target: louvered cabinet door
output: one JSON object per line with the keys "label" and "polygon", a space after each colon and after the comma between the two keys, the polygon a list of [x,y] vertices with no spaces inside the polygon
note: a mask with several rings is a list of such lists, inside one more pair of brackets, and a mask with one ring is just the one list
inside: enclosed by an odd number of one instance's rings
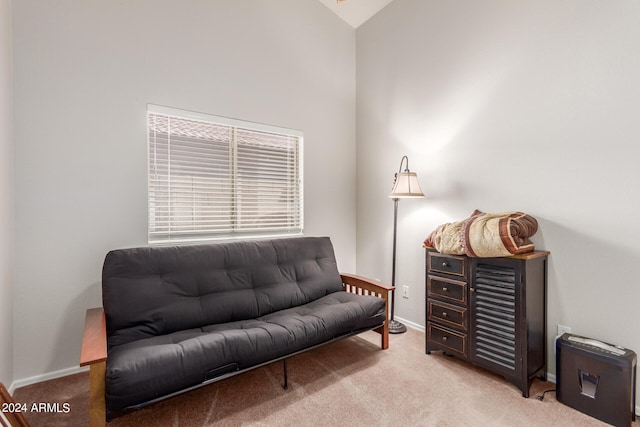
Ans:
{"label": "louvered cabinet door", "polygon": [[476,364],[502,375],[520,389],[524,397],[528,397],[530,384],[535,376],[546,378],[546,262],[548,253],[536,253],[524,256],[504,258],[473,258],[471,264],[470,307],[470,332],[469,359]]}
{"label": "louvered cabinet door", "polygon": [[518,289],[520,281],[516,279],[516,268],[510,264],[505,265],[494,263],[478,262],[472,270],[474,274],[471,298],[472,304],[472,326],[473,330],[471,348],[471,354],[472,360],[497,372],[503,373],[510,376],[518,374],[521,365],[517,363],[518,358],[518,352],[521,336],[517,329],[518,308],[520,303]]}

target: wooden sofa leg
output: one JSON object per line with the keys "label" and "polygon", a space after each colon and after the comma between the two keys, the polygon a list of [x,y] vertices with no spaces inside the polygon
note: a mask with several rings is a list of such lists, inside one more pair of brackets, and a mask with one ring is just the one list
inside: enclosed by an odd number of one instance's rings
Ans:
{"label": "wooden sofa leg", "polygon": [[105,387],[106,361],[90,365],[89,382],[89,426],[91,427],[106,426],[106,420]]}
{"label": "wooden sofa leg", "polygon": [[381,350],[385,350],[389,348],[389,331],[388,320],[387,322],[386,320],[384,325],[374,330],[376,332],[380,334],[381,336]]}
{"label": "wooden sofa leg", "polygon": [[383,350],[388,349],[389,347],[389,326],[388,321],[384,321],[386,322],[382,328],[381,337],[381,346]]}

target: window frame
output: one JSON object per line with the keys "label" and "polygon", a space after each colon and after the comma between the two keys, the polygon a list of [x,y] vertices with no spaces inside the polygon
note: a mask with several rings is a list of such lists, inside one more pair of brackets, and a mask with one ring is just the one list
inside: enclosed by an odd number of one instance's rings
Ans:
{"label": "window frame", "polygon": [[[150,246],[203,243],[224,240],[273,238],[303,236],[304,227],[304,186],[303,155],[304,139],[302,131],[168,107],[148,104],[146,113],[147,141],[147,226],[148,242]],[[152,116],[164,117],[175,120],[199,122],[209,125],[229,128],[231,132],[228,144],[229,156],[228,170],[216,170],[222,174],[228,174],[230,190],[204,193],[210,199],[214,195],[221,197],[230,197],[230,208],[224,204],[218,208],[201,199],[192,191],[193,210],[194,224],[191,230],[180,222],[179,208],[171,204],[179,178],[172,176],[171,165],[177,163],[171,156],[171,139],[175,140],[180,138],[173,134],[169,125],[166,135],[167,152],[165,156],[158,156],[156,124],[152,124]],[[198,229],[201,219],[196,212],[205,216],[209,209],[224,211],[226,207],[225,216],[229,216],[228,227],[216,230]],[[270,180],[261,169],[262,164],[249,154],[241,154],[242,150],[278,160],[285,155],[287,160],[282,171],[276,169],[276,177]],[[256,221],[263,226],[251,226],[243,217],[252,218],[250,205],[255,209],[274,209],[274,226],[266,226],[267,220]],[[277,190],[268,190],[250,195],[239,188],[242,182],[254,182],[256,188],[266,183],[274,187],[276,178],[281,180]],[[261,198],[266,200],[274,191],[284,191],[287,202],[260,202]],[[258,143],[239,141],[243,135],[254,134]],[[239,164],[253,159],[253,167],[246,167],[244,172]],[[160,191],[159,177],[165,177],[166,191]],[[287,141],[286,145],[280,142],[267,142],[271,137]],[[246,176],[255,173],[246,171],[257,168],[256,177],[252,180]],[[165,157],[167,162],[162,164],[159,168],[157,157]],[[166,197],[166,207],[159,202],[162,196]],[[168,167],[166,174],[158,171],[162,166]],[[223,147],[225,142],[217,142]],[[185,171],[183,177],[189,177]]]}

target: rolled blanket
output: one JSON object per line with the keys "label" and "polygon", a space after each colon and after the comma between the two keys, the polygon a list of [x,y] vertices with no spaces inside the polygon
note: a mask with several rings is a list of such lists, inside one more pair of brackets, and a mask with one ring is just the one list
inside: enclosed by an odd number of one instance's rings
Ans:
{"label": "rolled blanket", "polygon": [[424,245],[430,247],[434,248],[440,253],[460,255],[465,254],[464,247],[462,238],[464,234],[463,231],[464,220],[440,225],[430,234],[424,242]]}
{"label": "rolled blanket", "polygon": [[464,254],[471,257],[495,257],[508,256],[531,252],[535,249],[534,244],[528,239],[537,232],[538,224],[535,218],[522,212],[509,212],[494,214],[489,214],[476,210],[465,220],[441,225],[429,235],[424,242],[425,246],[433,247],[441,253],[454,254]]}

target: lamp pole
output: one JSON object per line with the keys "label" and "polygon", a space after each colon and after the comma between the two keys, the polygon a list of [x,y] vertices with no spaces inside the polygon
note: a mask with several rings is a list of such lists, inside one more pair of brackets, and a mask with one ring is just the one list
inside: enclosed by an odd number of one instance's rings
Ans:
{"label": "lamp pole", "polygon": [[389,325],[389,332],[395,334],[405,333],[407,329],[405,325],[395,320],[394,316],[395,300],[395,290],[396,268],[396,254],[397,232],[397,222],[398,198],[393,198],[394,206],[394,216],[393,239],[393,244],[392,255],[393,259],[392,264],[392,279],[391,284],[394,288],[392,294],[391,319]]}

